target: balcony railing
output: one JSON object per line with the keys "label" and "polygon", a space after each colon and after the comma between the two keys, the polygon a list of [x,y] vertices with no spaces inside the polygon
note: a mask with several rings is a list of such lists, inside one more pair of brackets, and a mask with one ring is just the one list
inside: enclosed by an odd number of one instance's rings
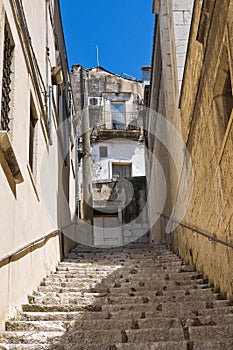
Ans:
{"label": "balcony railing", "polygon": [[139,117],[139,113],[137,112],[114,113],[110,112],[103,112],[102,114],[102,118],[98,123],[98,128],[104,129],[119,130],[136,130],[143,127],[143,122],[141,117]]}

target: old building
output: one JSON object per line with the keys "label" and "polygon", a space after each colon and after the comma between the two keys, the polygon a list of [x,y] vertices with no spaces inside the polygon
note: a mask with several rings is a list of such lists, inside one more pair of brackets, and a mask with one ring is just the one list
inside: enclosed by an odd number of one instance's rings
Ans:
{"label": "old building", "polygon": [[[81,142],[83,155],[81,165],[81,194],[82,198],[81,207],[81,217],[92,222],[94,228],[92,245],[119,245],[128,243],[146,233],[147,221],[146,214],[143,218],[139,217],[133,225],[133,219],[137,218],[146,203],[145,169],[143,135],[143,82],[123,77],[112,73],[101,67],[86,69],[78,65],[72,67],[72,82],[76,107],[78,114],[78,120],[82,120],[82,129]],[[129,212],[133,209],[129,205],[133,195],[137,200],[130,220]],[[130,184],[123,180],[132,178]]]}
{"label": "old building", "polygon": [[7,317],[14,315],[19,305],[26,301],[28,293],[36,287],[43,276],[52,271],[62,255],[68,251],[72,242],[61,234],[61,228],[70,224],[75,212],[75,182],[73,169],[75,165],[73,122],[72,117],[74,111],[59,5],[59,0],[44,1],[0,0],[0,83],[1,113],[0,136],[0,185],[1,189],[0,259],[1,298],[0,303],[0,327]]}
{"label": "old building", "polygon": [[[233,252],[232,226],[233,222],[232,210],[233,206],[232,195],[233,188],[232,183],[232,115],[233,99],[232,95],[233,15],[233,1],[180,1],[154,0],[154,10],[156,17],[153,58],[152,79],[150,98],[150,109],[147,120],[148,135],[147,170],[150,177],[150,217],[157,215],[158,220],[153,226],[151,239],[155,241],[165,241],[184,258],[209,277],[210,282],[217,286],[230,298],[233,293],[233,276],[232,272]],[[150,160],[154,157],[160,162],[162,169]],[[163,201],[163,206],[158,205]]]}

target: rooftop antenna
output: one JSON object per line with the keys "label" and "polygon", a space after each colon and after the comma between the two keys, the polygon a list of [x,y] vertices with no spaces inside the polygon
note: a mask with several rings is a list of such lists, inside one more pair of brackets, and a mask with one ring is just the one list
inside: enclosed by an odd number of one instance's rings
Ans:
{"label": "rooftop antenna", "polygon": [[126,76],[131,79],[134,80],[138,81],[137,80],[139,79],[135,77],[124,72],[120,73],[124,76]]}
{"label": "rooftop antenna", "polygon": [[97,63],[97,67],[98,69],[100,65],[99,62],[99,47],[100,46],[96,45],[96,49]]}
{"label": "rooftop antenna", "polygon": [[100,68],[99,59],[99,47],[100,46],[96,45],[96,52],[97,64],[97,68],[99,83],[99,96],[100,94],[100,79],[99,66]]}

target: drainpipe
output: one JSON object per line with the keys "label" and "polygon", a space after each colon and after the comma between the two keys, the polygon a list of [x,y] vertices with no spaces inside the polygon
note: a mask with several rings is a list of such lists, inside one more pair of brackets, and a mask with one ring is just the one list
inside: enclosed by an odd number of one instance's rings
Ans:
{"label": "drainpipe", "polygon": [[46,35],[46,52],[45,57],[46,77],[46,92],[45,101],[46,115],[49,121],[49,144],[52,145],[52,99],[52,95],[53,91],[52,90],[52,86],[49,85],[49,57],[50,53],[49,48],[48,27],[48,7],[51,0],[46,0],[45,3],[45,15]]}
{"label": "drainpipe", "polygon": [[92,183],[92,170],[91,147],[91,141],[90,143],[91,134],[89,117],[88,98],[88,78],[86,70],[82,68],[80,74],[81,72],[81,86],[83,107],[82,130],[82,138],[84,155],[83,160],[83,219],[89,223],[93,224],[93,206]]}
{"label": "drainpipe", "polygon": [[78,223],[79,215],[79,174],[78,157],[78,147],[79,149],[78,140],[78,126],[77,124],[75,131],[75,221],[76,225]]}

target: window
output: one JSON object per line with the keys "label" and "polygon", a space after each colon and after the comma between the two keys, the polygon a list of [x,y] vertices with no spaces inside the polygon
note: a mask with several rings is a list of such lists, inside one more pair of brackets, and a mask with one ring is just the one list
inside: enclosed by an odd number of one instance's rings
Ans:
{"label": "window", "polygon": [[14,45],[13,41],[11,37],[10,31],[7,23],[5,24],[4,35],[4,44],[3,65],[2,88],[1,111],[1,126],[2,130],[4,130],[9,131],[10,129],[10,112],[11,108],[10,107],[12,85],[11,87],[12,79],[12,69],[13,53]]}
{"label": "window", "polygon": [[99,149],[99,153],[101,158],[105,158],[108,157],[108,148],[105,146],[100,146]]}
{"label": "window", "polygon": [[30,121],[29,140],[29,163],[32,173],[35,173],[36,167],[36,148],[37,144],[36,129],[36,125],[38,120],[35,116],[35,112],[32,106],[30,108]]}
{"label": "window", "polygon": [[126,178],[131,177],[132,171],[132,165],[130,164],[125,164],[113,163],[112,166],[112,178]]}
{"label": "window", "polygon": [[125,129],[125,104],[123,103],[116,102],[112,102],[111,105],[111,113],[112,129],[123,130]]}

